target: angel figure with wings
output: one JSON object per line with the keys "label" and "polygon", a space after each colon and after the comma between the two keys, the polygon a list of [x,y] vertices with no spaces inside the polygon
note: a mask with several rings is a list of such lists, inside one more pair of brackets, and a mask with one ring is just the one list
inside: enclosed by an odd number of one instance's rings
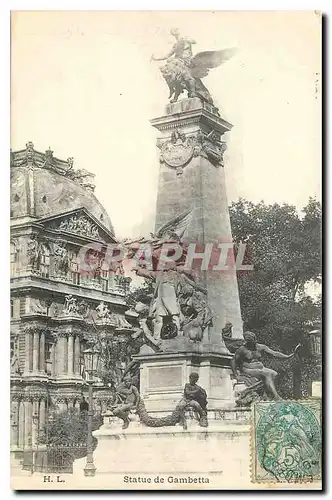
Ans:
{"label": "angel figure with wings", "polygon": [[170,91],[169,97],[172,103],[176,102],[181,93],[186,90],[189,97],[197,97],[213,105],[213,100],[208,90],[203,84],[201,79],[209,74],[209,69],[217,67],[232,57],[235,52],[234,48],[215,51],[209,51],[201,52],[193,56],[192,49],[192,45],[196,43],[195,40],[185,37],[181,37],[178,29],[172,29],[171,33],[175,38],[176,41],[169,53],[164,56],[158,58],[152,55],[151,60],[156,61],[160,61],[167,60],[166,65],[161,68],[162,75],[165,79]]}

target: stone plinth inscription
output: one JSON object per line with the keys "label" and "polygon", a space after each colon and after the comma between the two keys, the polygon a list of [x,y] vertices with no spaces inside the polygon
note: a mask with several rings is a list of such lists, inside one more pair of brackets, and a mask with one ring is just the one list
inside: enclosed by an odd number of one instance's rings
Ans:
{"label": "stone plinth inscription", "polygon": [[174,389],[182,388],[183,382],[183,375],[181,366],[161,366],[157,367],[148,367],[148,387],[150,390],[169,389],[169,388]]}

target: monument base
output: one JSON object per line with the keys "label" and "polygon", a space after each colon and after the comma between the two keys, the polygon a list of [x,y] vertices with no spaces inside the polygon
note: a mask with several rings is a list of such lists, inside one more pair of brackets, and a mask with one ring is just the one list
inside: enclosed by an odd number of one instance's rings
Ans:
{"label": "monument base", "polygon": [[[151,478],[151,488],[158,487],[162,489],[163,485],[157,484],[157,477],[162,478],[166,488],[189,488],[193,484],[200,483],[202,489],[214,487],[227,487],[234,488],[245,487],[250,484],[250,428],[248,411],[234,410],[228,419],[209,421],[209,428],[201,428],[195,420],[188,421],[188,430],[184,430],[181,426],[154,428],[145,427],[137,421],[132,422],[127,430],[122,430],[119,421],[108,421],[93,435],[99,440],[94,455],[94,461],[97,471],[95,481],[101,480],[105,488],[113,486],[115,477],[122,477],[122,487],[126,488],[128,478]],[[75,462],[73,471],[76,476],[83,476],[84,458]]]}
{"label": "monument base", "polygon": [[140,363],[140,394],[144,401],[146,410],[156,416],[164,412],[172,412],[183,395],[184,386],[189,380],[189,374],[196,371],[199,375],[198,384],[206,390],[208,397],[208,409],[218,409],[233,408],[235,404],[234,392],[232,387],[230,363],[231,355],[205,351],[203,346],[199,346],[195,352],[170,352],[139,354],[134,359]]}

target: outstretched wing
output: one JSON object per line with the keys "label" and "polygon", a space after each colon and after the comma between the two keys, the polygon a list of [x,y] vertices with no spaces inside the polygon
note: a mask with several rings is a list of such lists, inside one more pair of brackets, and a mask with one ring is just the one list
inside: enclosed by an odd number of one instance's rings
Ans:
{"label": "outstretched wing", "polygon": [[167,234],[172,233],[176,235],[180,239],[182,238],[189,223],[192,215],[192,211],[188,211],[172,219],[163,225],[161,227],[156,233],[156,237],[161,238]]}
{"label": "outstretched wing", "polygon": [[235,55],[237,49],[235,48],[226,49],[217,51],[209,51],[201,52],[197,54],[192,58],[191,65],[191,73],[194,78],[202,78],[208,75],[209,69],[217,67],[231,58]]}

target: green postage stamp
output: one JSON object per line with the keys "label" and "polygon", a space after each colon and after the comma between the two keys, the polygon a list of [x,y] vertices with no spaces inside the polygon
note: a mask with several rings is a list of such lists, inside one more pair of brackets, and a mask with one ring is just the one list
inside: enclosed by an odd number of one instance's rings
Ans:
{"label": "green postage stamp", "polygon": [[321,480],[321,451],[322,447],[321,424],[321,401],[317,399],[300,401],[267,401],[255,403],[252,410],[252,481],[257,483],[266,482],[270,483],[277,482],[315,482]]}

